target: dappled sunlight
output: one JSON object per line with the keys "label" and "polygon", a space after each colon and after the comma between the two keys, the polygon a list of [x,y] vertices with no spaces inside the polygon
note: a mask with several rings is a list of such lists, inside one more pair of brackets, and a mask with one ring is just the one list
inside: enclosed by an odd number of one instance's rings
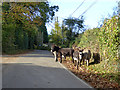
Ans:
{"label": "dappled sunlight", "polygon": [[35,51],[29,54],[25,54],[20,56],[21,57],[37,57],[35,58],[39,57],[37,58],[42,57],[46,57],[53,58],[55,56],[51,55],[53,54],[48,51],[44,50],[33,50]]}
{"label": "dappled sunlight", "polygon": [[2,57],[2,64],[9,63],[16,63],[16,61],[17,57]]}
{"label": "dappled sunlight", "polygon": [[3,58],[2,62],[3,60],[3,65],[14,64],[15,63],[27,65],[35,65],[42,66],[47,67],[45,66],[50,67],[57,68],[57,67],[61,68],[62,67],[58,64],[59,63],[54,61],[54,57],[51,53],[51,52],[44,50],[36,50],[38,51],[35,50],[34,52],[22,55],[20,55],[17,57],[10,57],[12,56],[8,57],[10,56],[6,57],[5,56],[1,58]]}

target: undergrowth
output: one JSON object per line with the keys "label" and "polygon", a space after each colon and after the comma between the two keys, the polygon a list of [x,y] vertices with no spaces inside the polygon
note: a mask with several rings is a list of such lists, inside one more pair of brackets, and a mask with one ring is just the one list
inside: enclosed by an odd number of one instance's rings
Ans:
{"label": "undergrowth", "polygon": [[104,61],[102,61],[98,64],[89,65],[88,67],[85,65],[84,65],[87,70],[88,68],[90,72],[97,74],[102,76],[102,77],[114,82],[118,82],[120,85],[119,76],[120,73],[118,73],[118,65],[117,61],[111,61],[107,62],[103,60]]}

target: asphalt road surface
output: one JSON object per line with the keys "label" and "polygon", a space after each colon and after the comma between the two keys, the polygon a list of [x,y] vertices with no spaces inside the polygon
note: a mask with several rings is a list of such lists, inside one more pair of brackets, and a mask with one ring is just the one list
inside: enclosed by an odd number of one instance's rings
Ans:
{"label": "asphalt road surface", "polygon": [[3,79],[2,84],[3,88],[92,88],[91,86],[86,83],[82,80],[78,78],[68,70],[61,64],[59,62],[55,62],[54,59],[53,54],[52,56],[51,52],[44,50],[36,50],[30,53],[26,54],[20,56],[12,62],[3,64],[2,79]]}

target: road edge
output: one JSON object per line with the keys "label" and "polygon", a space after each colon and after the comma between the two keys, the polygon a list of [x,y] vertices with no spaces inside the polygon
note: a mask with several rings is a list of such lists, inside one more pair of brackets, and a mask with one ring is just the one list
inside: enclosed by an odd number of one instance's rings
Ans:
{"label": "road edge", "polygon": [[67,69],[69,68],[67,68],[62,64],[59,62],[60,65],[66,70],[73,76],[77,79],[79,80],[88,86],[89,88],[93,89],[95,89],[91,86],[86,82],[78,77],[69,70]]}

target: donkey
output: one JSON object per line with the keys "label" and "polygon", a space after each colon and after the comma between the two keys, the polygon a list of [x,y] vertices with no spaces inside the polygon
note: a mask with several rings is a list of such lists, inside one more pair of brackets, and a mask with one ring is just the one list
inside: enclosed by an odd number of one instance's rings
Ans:
{"label": "donkey", "polygon": [[87,62],[87,66],[89,66],[89,61],[91,57],[91,51],[88,49],[83,49],[83,50],[79,52],[81,57],[82,57],[81,62],[80,60],[80,64],[83,60],[83,65],[85,61]]}
{"label": "donkey", "polygon": [[82,52],[83,50],[79,48],[81,47],[75,47],[73,48],[74,50],[73,57],[74,61],[77,61],[77,70],[78,68],[79,63],[81,67],[82,56]]}
{"label": "donkey", "polygon": [[72,60],[74,64],[73,55],[74,50],[71,48],[59,48],[58,46],[54,45],[51,46],[51,52],[54,54],[56,63],[58,61],[57,57],[58,59],[58,54],[60,54],[60,63],[62,63],[62,56],[65,57],[66,60],[66,56],[69,56],[70,57],[71,55],[72,59]]}

